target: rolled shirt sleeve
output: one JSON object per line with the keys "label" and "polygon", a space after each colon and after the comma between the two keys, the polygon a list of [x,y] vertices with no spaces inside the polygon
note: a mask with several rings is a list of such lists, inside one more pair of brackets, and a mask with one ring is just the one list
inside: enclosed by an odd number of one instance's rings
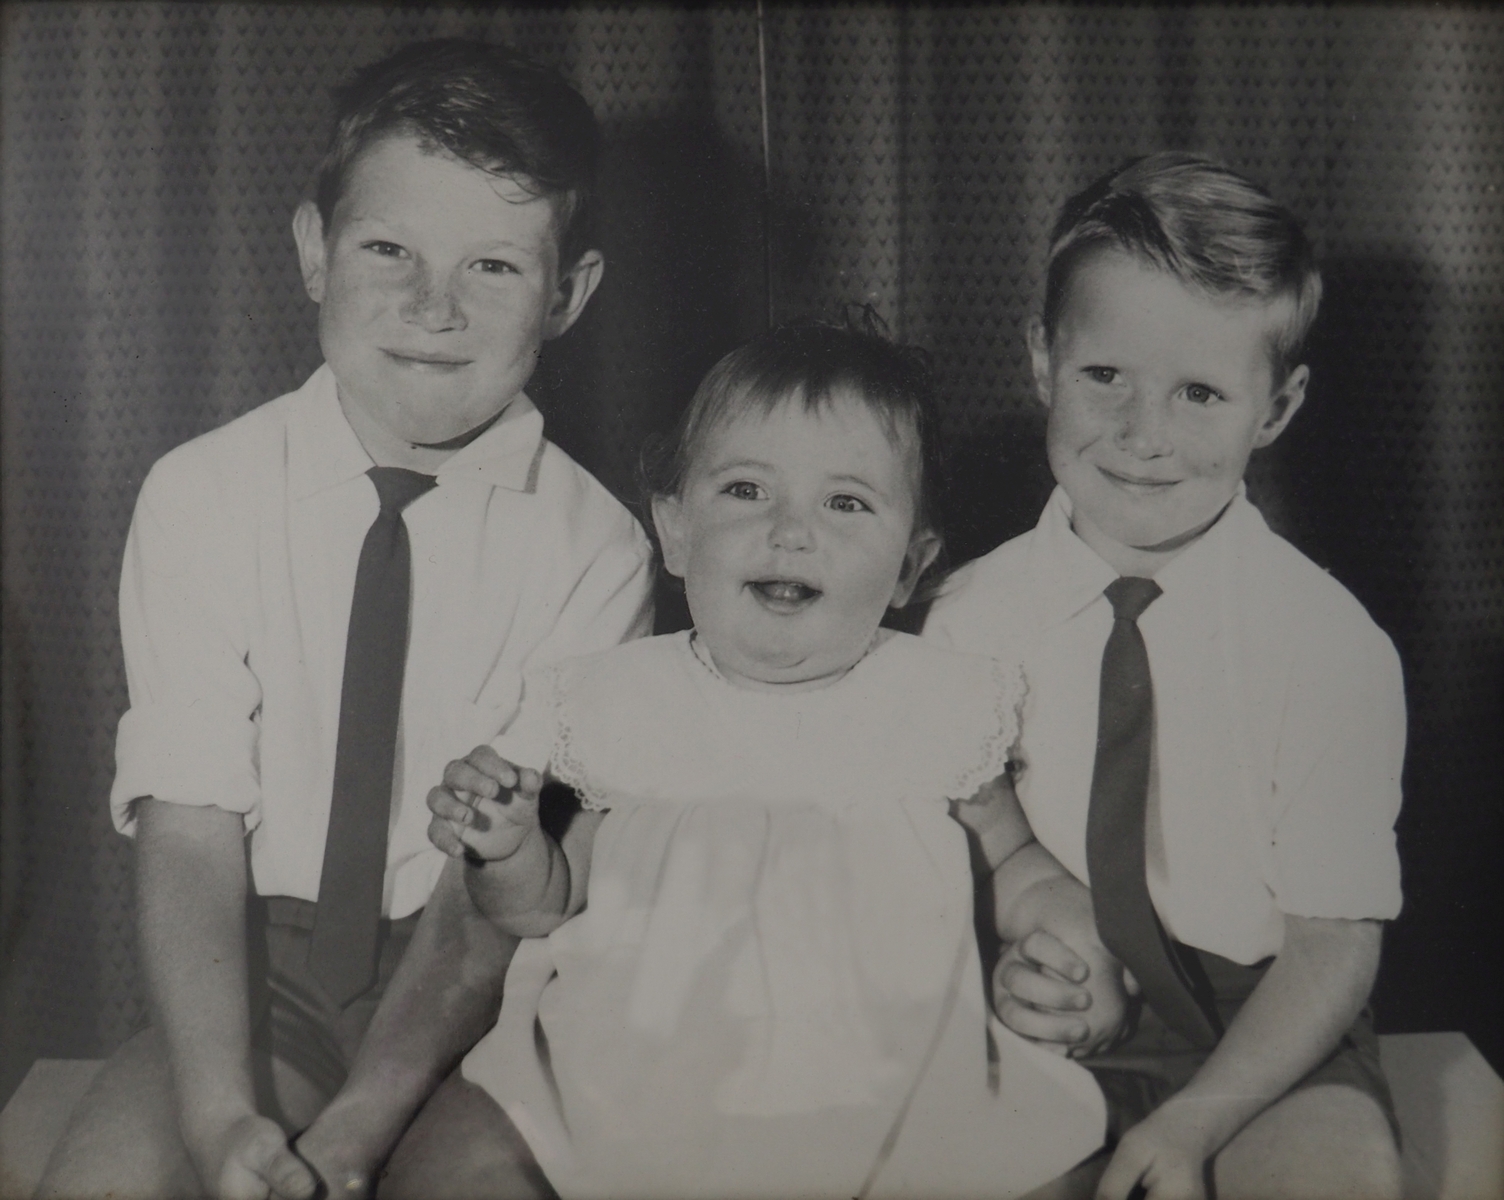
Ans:
{"label": "rolled shirt sleeve", "polygon": [[131,706],[119,724],[111,810],[117,829],[131,836],[135,830],[134,801],[147,796],[186,805],[213,805],[245,816],[248,830],[259,822],[260,790],[256,761],[260,682],[246,663],[247,635],[234,599],[238,584],[223,533],[226,523],[213,520],[220,503],[211,480],[171,456],[153,469],[141,491],[127,542],[120,591],[121,633]]}
{"label": "rolled shirt sleeve", "polygon": [[1394,826],[1401,805],[1401,781],[1406,739],[1406,716],[1400,660],[1388,639],[1373,625],[1358,626],[1356,620],[1347,627],[1365,636],[1328,637],[1321,651],[1298,657],[1275,772],[1273,842],[1275,901],[1282,912],[1299,916],[1356,919],[1391,919],[1400,912],[1402,898]]}

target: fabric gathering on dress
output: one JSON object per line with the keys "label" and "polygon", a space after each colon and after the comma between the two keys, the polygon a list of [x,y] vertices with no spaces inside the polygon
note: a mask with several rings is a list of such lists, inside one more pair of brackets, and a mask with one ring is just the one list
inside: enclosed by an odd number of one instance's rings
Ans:
{"label": "fabric gathering on dress", "polygon": [[731,686],[687,633],[635,642],[528,676],[519,717],[495,744],[509,761],[546,768],[606,815],[595,837],[587,908],[548,937],[523,942],[508,974],[502,1016],[463,1068],[507,1110],[561,1196],[1014,1196],[1057,1176],[1102,1144],[1103,1099],[1085,1069],[1017,1038],[989,1015],[975,935],[968,840],[949,808],[1006,769],[1024,686],[1017,670],[889,633],[843,679],[818,690],[776,694]]}

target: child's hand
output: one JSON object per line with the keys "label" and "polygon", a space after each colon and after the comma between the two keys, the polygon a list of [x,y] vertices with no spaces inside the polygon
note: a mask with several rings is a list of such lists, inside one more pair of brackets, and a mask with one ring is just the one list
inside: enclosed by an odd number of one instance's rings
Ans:
{"label": "child's hand", "polygon": [[269,1118],[251,1114],[236,1122],[225,1131],[213,1157],[219,1165],[204,1172],[207,1159],[195,1155],[195,1161],[212,1185],[211,1194],[219,1200],[266,1200],[269,1196],[281,1200],[312,1200],[319,1182],[312,1171],[289,1147],[281,1127]]}
{"label": "child's hand", "polygon": [[445,769],[443,785],[430,791],[427,802],[434,815],[428,833],[431,842],[450,857],[496,861],[512,856],[529,835],[539,830],[538,799],[543,780],[537,771],[517,767],[501,758],[488,744],[475,748],[465,759],[451,761]]}
{"label": "child's hand", "polygon": [[1174,1098],[1124,1134],[1098,1186],[1096,1200],[1124,1200],[1141,1194],[1145,1200],[1206,1200],[1208,1164],[1217,1142],[1196,1118],[1195,1102],[1179,1102]]}
{"label": "child's hand", "polygon": [[319,1118],[292,1143],[293,1150],[316,1174],[322,1185],[318,1195],[322,1200],[369,1200],[379,1164],[358,1165],[326,1136],[323,1129],[324,1117],[322,1113]]}
{"label": "child's hand", "polygon": [[1017,1033],[1059,1053],[1081,1058],[1102,1051],[1116,1038],[1126,1016],[1129,996],[1137,992],[1135,981],[1095,939],[1094,929],[1087,937],[1078,932],[1070,940],[1077,949],[1050,930],[1041,928],[1009,946],[999,961],[993,977],[993,1001],[1000,1020]]}

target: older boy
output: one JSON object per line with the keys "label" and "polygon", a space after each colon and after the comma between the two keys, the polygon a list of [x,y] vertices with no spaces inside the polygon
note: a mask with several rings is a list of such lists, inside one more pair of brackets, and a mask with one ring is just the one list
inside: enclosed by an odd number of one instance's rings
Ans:
{"label": "older boy", "polygon": [[302,388],[168,454],[150,473],[139,500],[123,566],[121,621],[132,706],[120,723],[112,804],[118,827],[137,838],[141,949],[154,1023],[110,1060],[52,1160],[42,1195],[311,1195],[318,1180],[286,1144],[286,1131],[310,1123],[337,1088],[445,861],[428,843],[425,792],[447,761],[506,724],[528,665],[606,647],[648,629],[651,555],[639,525],[591,477],[543,438],[541,418],[523,392],[542,342],[565,332],[583,311],[603,271],[584,224],[599,136],[586,103],[557,76],[500,47],[444,40],[413,46],[361,72],[337,96],[336,124],[313,200],[299,206],[293,224],[305,285],[317,305],[325,364]]}
{"label": "older boy", "polygon": [[[925,633],[967,650],[1023,657],[1030,681],[1018,792],[1039,841],[1092,888],[1100,932],[1145,1000],[1137,1028],[1109,1052],[1084,1058],[1105,1088],[1119,1141],[1097,1195],[1118,1200],[1141,1184],[1152,1198],[1202,1195],[1210,1172],[1220,1197],[1398,1195],[1394,1119],[1365,1006],[1379,959],[1381,922],[1397,914],[1401,899],[1394,836],[1406,721],[1399,664],[1390,642],[1344,589],[1272,532],[1246,498],[1241,481],[1251,452],[1277,438],[1303,402],[1309,372],[1300,354],[1319,302],[1320,280],[1309,245],[1291,215],[1234,172],[1188,155],[1162,154],[1130,164],[1068,201],[1052,237],[1043,311],[1028,332],[1033,371],[1048,414],[1047,450],[1058,487],[1037,527],[962,570],[932,611]],[[999,968],[1000,1013],[1019,1033],[1070,1043],[1081,1036],[1083,998],[1054,971],[1071,964],[1058,945],[1038,934]]]}

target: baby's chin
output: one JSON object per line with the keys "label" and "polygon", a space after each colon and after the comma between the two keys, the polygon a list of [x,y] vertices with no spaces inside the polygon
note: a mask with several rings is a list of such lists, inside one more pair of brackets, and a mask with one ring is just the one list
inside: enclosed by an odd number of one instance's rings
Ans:
{"label": "baby's chin", "polygon": [[773,691],[799,691],[816,690],[835,683],[852,669],[865,653],[865,647],[862,652],[851,655],[815,655],[768,652],[761,654],[734,654],[722,656],[710,651],[713,660],[723,676],[734,685],[750,690]]}

